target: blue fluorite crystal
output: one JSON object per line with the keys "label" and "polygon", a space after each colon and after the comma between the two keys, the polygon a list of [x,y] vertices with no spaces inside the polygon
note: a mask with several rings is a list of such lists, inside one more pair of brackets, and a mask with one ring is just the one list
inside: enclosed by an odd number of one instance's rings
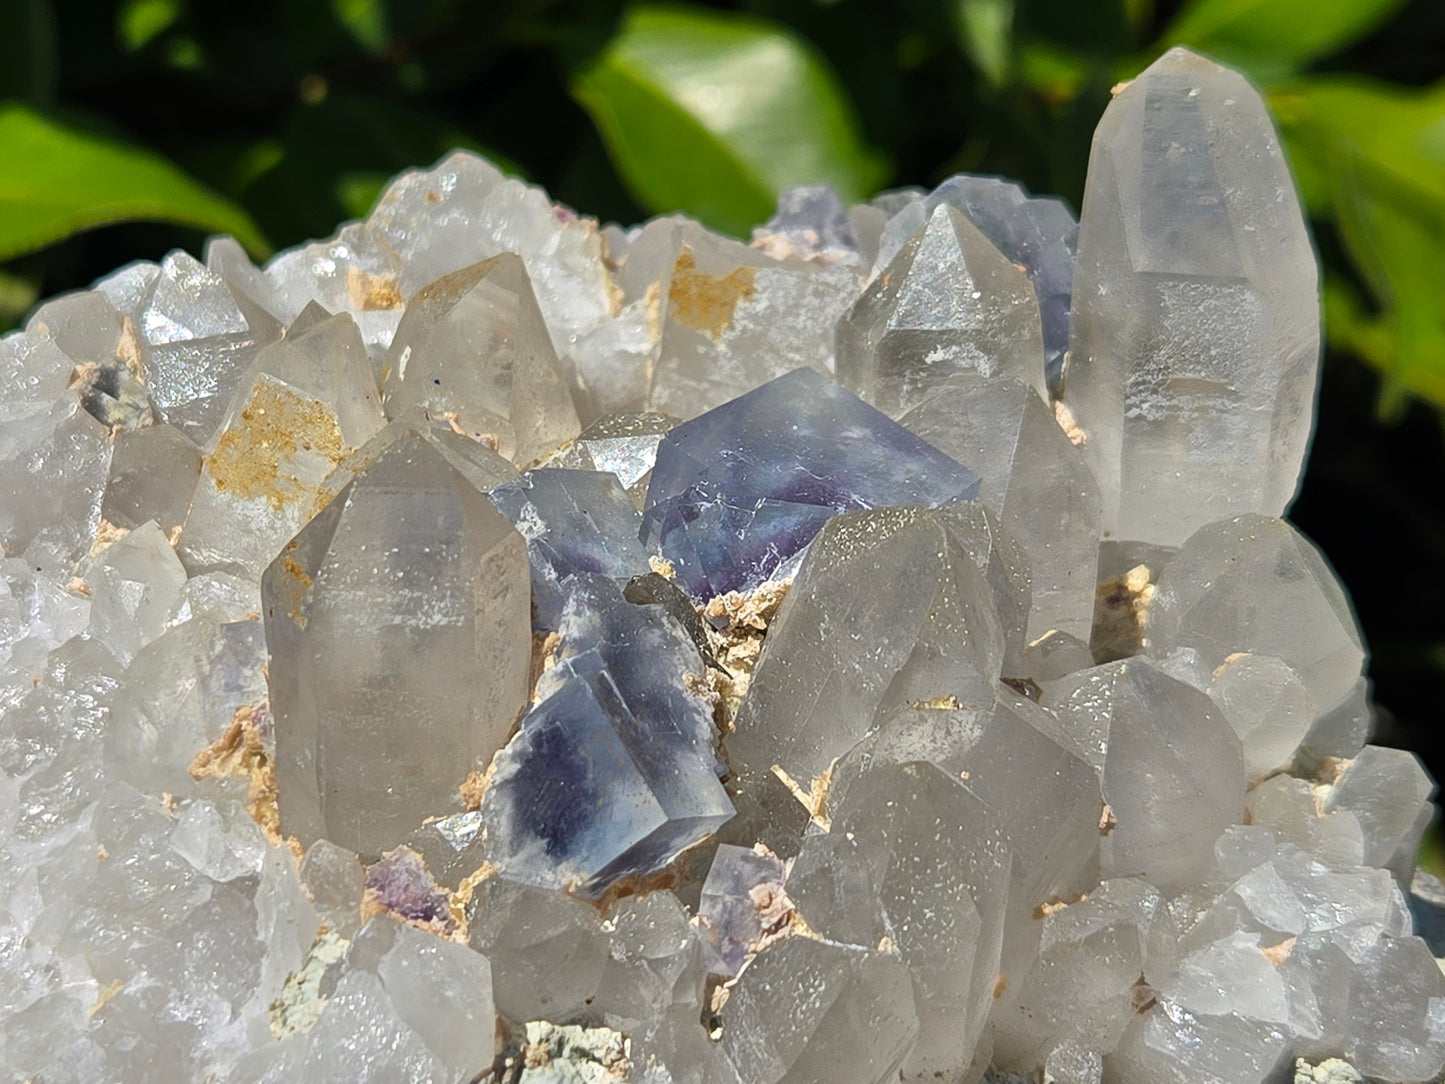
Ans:
{"label": "blue fluorite crystal", "polygon": [[623,581],[648,569],[648,553],[638,540],[641,521],[637,510],[613,472],[542,468],[526,472],[517,480],[495,488],[488,496],[494,506],[515,525],[526,540],[531,571],[535,628],[555,631],[558,627],[569,578],[578,574],[600,574]]}
{"label": "blue fluorite crystal", "polygon": [[644,541],[659,545],[685,587],[698,599],[757,586],[804,548],[828,519],[839,512],[900,505],[938,506],[977,494],[980,479],[972,472],[823,375],[800,368],[671,430],[660,444],[644,511]]}
{"label": "blue fluorite crystal", "polygon": [[719,780],[710,707],[684,685],[688,675],[701,676],[699,652],[659,605],[638,606],[624,600],[616,583],[605,576],[581,574],[567,580],[569,595],[562,613],[560,658],[539,680],[536,703],[523,719],[519,733],[500,754],[482,806],[489,855],[506,877],[539,885],[570,886],[585,894],[598,894],[619,877],[652,872],[729,821],[735,812]]}

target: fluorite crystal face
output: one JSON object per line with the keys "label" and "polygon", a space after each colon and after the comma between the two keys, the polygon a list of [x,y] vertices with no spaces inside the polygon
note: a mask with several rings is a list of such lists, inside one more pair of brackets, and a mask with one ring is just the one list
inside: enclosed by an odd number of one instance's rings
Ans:
{"label": "fluorite crystal face", "polygon": [[679,217],[601,228],[467,153],[395,179],[367,219],[255,268],[233,240],[121,269],[89,291],[47,302],[0,349],[0,1063],[18,1081],[826,1084],[1043,1079],[1062,1084],[1250,1084],[1438,1080],[1445,1067],[1442,889],[1414,875],[1435,787],[1411,753],[1372,746],[1365,649],[1343,590],[1314,546],[1284,520],[1309,432],[1320,310],[1304,222],[1263,102],[1236,74],[1176,49],[1117,94],[1097,133],[1081,223],[1063,205],[994,178],[965,177],[847,207],[827,188],[794,189],[748,245]]}

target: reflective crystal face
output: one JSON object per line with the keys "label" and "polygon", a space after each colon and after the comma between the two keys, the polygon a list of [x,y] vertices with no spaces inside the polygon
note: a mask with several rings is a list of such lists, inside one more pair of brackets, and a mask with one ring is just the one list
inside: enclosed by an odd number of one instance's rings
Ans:
{"label": "reflective crystal face", "polygon": [[412,432],[388,446],[293,540],[267,570],[262,586],[276,727],[281,829],[307,843],[321,836],[371,857],[402,841],[428,812],[442,814],[454,806],[458,784],[499,749],[526,699],[530,648],[529,582],[525,542],[483,495],[420,435]]}
{"label": "reflective crystal face", "polygon": [[232,239],[120,269],[90,290],[45,302],[0,351],[0,1060],[17,1080],[411,1081],[625,1084],[904,1084],[1050,1079],[1059,1084],[1252,1084],[1435,1080],[1445,1069],[1445,891],[1414,869],[1435,786],[1412,753],[1367,745],[1374,709],[1350,602],[1320,553],[1283,519],[1310,424],[1318,317],[1312,257],[1280,149],[1260,99],[1236,74],[1175,49],[1115,95],[1097,134],[1077,244],[1070,210],[999,179],[966,176],[848,206],[827,188],[792,189],[747,246],[679,216],[604,228],[463,151],[392,181],[368,218],[256,267]]}

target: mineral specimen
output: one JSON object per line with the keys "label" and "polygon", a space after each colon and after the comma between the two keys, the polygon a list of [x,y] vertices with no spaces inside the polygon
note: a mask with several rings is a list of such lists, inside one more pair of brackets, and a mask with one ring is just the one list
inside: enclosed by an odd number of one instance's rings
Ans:
{"label": "mineral specimen", "polygon": [[0,1061],[5,1080],[593,1084],[1014,1084],[1244,1084],[1438,1081],[1445,1072],[1445,998],[1438,885],[1413,879],[1434,785],[1411,753],[1372,746],[1364,645],[1342,588],[1315,547],[1283,519],[1308,439],[1319,321],[1314,263],[1276,137],[1258,96],[1235,74],[1176,49],[1119,92],[1099,128],[1078,235],[1068,208],[997,179],[964,176],[849,207],[822,187],[790,191],[747,246],[680,217],[602,229],[464,152],[392,182],[368,218],[256,268],[233,240],[120,269],[88,291],[46,302],[0,351]]}

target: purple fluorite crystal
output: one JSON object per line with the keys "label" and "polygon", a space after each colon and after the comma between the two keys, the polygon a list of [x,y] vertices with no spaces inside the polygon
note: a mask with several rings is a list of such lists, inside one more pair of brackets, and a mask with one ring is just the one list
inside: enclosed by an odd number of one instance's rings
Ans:
{"label": "purple fluorite crystal", "polygon": [[840,512],[898,505],[938,506],[977,494],[979,477],[822,374],[800,368],[671,430],[660,444],[644,512],[644,542],[658,544],[675,569],[680,582],[698,599],[760,584],[806,546],[829,518]]}

